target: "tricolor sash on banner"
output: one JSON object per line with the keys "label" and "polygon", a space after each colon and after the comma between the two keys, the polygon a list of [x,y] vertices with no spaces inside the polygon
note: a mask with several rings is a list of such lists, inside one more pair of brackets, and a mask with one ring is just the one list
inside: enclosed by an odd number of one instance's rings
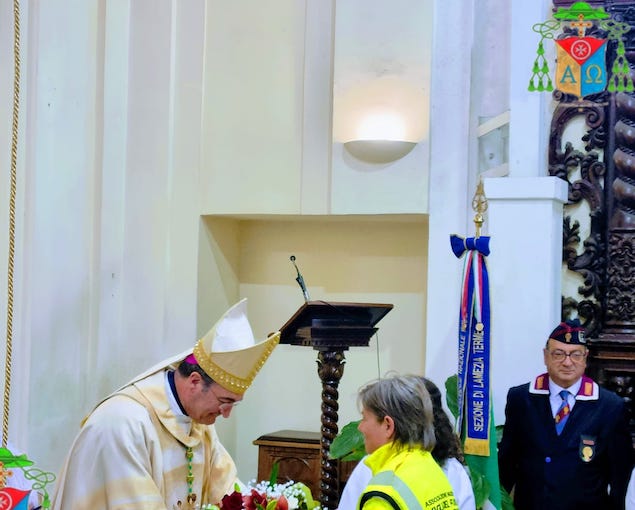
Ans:
{"label": "tricolor sash on banner", "polygon": [[458,257],[465,255],[461,291],[461,300],[459,316],[458,353],[458,389],[457,394],[459,415],[457,425],[458,431],[465,434],[463,447],[466,454],[490,456],[490,317],[489,286],[487,267],[485,258],[489,253],[489,237],[469,238],[463,239],[458,236],[451,236],[451,242],[454,253]]}

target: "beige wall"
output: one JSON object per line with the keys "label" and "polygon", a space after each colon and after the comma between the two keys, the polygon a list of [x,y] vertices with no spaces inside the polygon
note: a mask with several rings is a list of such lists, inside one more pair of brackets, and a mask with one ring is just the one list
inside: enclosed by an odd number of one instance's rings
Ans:
{"label": "beige wall", "polygon": [[206,4],[206,39],[202,138],[206,142],[202,145],[201,208],[203,213],[299,213],[302,143],[305,17],[305,3],[292,0],[261,2],[251,0],[238,2],[211,1]]}
{"label": "beige wall", "polygon": [[[251,0],[228,5],[224,2],[208,2],[206,13],[206,42],[202,121],[200,197],[202,214],[391,214],[428,212],[430,66],[433,11],[429,2],[394,0],[390,6],[379,0],[348,0],[344,2],[309,0],[302,2],[288,0],[266,4]],[[370,164],[353,158],[341,145],[356,136],[368,116],[394,117],[403,127],[403,139],[419,143],[408,156],[386,164]]]}
{"label": "beige wall", "polygon": [[[369,348],[350,350],[340,391],[341,423],[357,417],[353,396],[360,384],[388,370],[424,372],[440,383],[455,370],[456,307],[461,265],[449,255],[448,235],[470,233],[473,159],[470,83],[475,2],[352,0],[285,0],[280,2],[200,0],[51,0],[21,3],[23,63],[19,159],[14,371],[11,436],[46,469],[58,469],[82,418],[98,400],[147,366],[191,346],[238,297],[248,297],[254,330],[259,338],[283,323],[303,303],[288,256],[295,254],[314,299],[394,303]],[[256,450],[250,443],[260,434],[284,428],[318,429],[320,392],[313,350],[283,345],[277,349],[234,416],[219,427],[245,478],[255,476]],[[414,150],[401,160],[385,165],[362,164],[346,154],[334,126],[336,88],[377,76],[383,84],[405,80],[419,91],[412,104],[426,107],[418,121],[428,128]],[[515,51],[512,110],[521,116],[510,130],[516,157],[510,163],[510,175],[542,175],[541,126],[533,98],[527,101],[525,57],[536,49],[524,34],[514,38]],[[7,27],[14,2],[0,0],[0,50],[9,62],[13,45]],[[0,73],[0,118],[10,119],[12,75]],[[546,294],[544,282],[529,277],[525,291],[557,309],[559,297]],[[7,209],[0,206],[0,262],[6,261]],[[512,303],[515,290],[501,283],[497,299]],[[8,184],[8,153],[5,149],[0,174]],[[509,213],[500,219],[511,232],[518,219]],[[9,147],[7,121],[0,128],[0,143]],[[371,42],[387,41],[378,61]],[[514,329],[514,342],[528,343],[527,333]],[[505,259],[503,272],[526,267]],[[6,316],[5,294],[0,294],[2,318]],[[514,242],[498,231],[497,243]],[[515,378],[530,375],[511,366]],[[8,288],[2,271],[0,293]]]}
{"label": "beige wall", "polygon": [[[297,306],[300,296],[287,255],[277,248],[286,242],[285,252],[295,251],[315,293],[325,299],[400,302],[414,319],[412,337],[418,339],[414,356],[403,357],[404,368],[421,370],[423,362],[425,220],[365,218],[331,222],[322,217],[293,227],[300,214],[329,214],[334,210],[331,167],[334,33],[337,22],[336,3],[312,0],[277,2],[266,8],[257,0],[238,3],[153,1],[83,2],[80,9],[63,0],[25,6],[21,27],[24,55],[19,214],[16,328],[22,368],[16,375],[13,434],[19,444],[34,450],[46,469],[59,467],[81,420],[94,403],[148,365],[190,346],[239,296],[251,297],[252,307],[258,328],[269,328],[283,322]],[[350,212],[413,212],[409,199],[401,211],[383,205],[416,195],[422,213],[427,194],[423,186],[427,164],[425,152],[411,153],[406,175],[391,165],[349,171],[367,184],[361,198],[359,182],[348,190],[338,185],[338,200]],[[238,416],[224,432],[235,450],[248,448],[255,435]],[[253,214],[256,221],[235,227],[233,220],[200,220],[207,214]],[[288,409],[275,416],[282,423],[311,413],[312,404],[305,410]],[[393,23],[417,9],[418,2],[404,2],[410,9],[394,11]],[[253,452],[236,451],[247,466],[254,464]],[[387,367],[400,356],[383,346]],[[295,215],[275,224],[265,217],[282,213]],[[57,402],[53,413],[48,403],[71,391],[72,397]],[[10,55],[11,39],[2,37],[3,54]],[[11,80],[2,79],[2,91],[9,96]],[[3,12],[10,12],[10,2],[2,0]]]}
{"label": "beige wall", "polygon": [[[424,362],[427,220],[423,215],[389,216],[271,217],[267,219],[236,219],[206,216],[201,244],[199,304],[232,296],[248,297],[250,320],[257,338],[262,339],[269,333],[280,328],[304,302],[301,291],[295,280],[296,272],[288,257],[295,255],[312,300],[394,304],[394,309],[378,323],[379,331],[367,347],[356,347],[346,352],[346,365],[340,387],[340,421],[342,425],[359,417],[355,399],[356,391],[362,384],[391,370],[422,374]],[[250,443],[261,435],[284,429],[320,431],[321,386],[316,367],[317,352],[309,347],[282,345],[276,349],[235,412],[233,423],[219,423],[219,430],[227,446],[235,456],[241,477],[246,480],[256,476],[257,449]],[[204,333],[211,325],[199,308],[199,334]]]}

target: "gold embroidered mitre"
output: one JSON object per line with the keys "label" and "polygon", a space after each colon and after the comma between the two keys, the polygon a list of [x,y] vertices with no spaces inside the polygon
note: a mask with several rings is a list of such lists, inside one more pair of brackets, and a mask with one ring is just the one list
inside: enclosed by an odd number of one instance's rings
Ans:
{"label": "gold embroidered mitre", "polygon": [[264,341],[256,343],[251,327],[247,318],[247,299],[242,299],[228,310],[217,322],[206,335],[199,339],[193,350],[193,354],[201,368],[218,384],[229,391],[243,395],[278,343],[280,338],[280,332],[273,333]]}

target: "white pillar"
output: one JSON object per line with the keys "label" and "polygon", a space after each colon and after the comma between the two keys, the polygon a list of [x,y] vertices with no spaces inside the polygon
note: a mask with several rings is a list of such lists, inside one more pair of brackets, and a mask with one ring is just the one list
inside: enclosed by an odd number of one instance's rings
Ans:
{"label": "white pillar", "polygon": [[[549,111],[551,104],[551,96],[549,92],[528,92],[528,85],[540,38],[539,34],[532,31],[532,25],[549,19],[552,0],[528,1],[513,1],[511,7],[511,37],[510,86],[509,176],[522,178],[545,175],[549,127]],[[552,41],[547,41],[545,48],[548,52],[554,51]],[[549,65],[554,65],[552,58]]]}
{"label": "white pillar", "polygon": [[556,177],[538,177],[534,178],[493,178],[484,180],[485,190],[489,206],[487,214],[491,253],[488,258],[491,303],[492,379],[496,424],[504,423],[504,408],[507,391],[510,387],[526,382],[545,370],[541,352],[548,335],[560,320],[561,299],[562,237],[563,205],[567,199],[567,183]]}
{"label": "white pillar", "polygon": [[456,58],[472,41],[473,12],[467,3],[440,2],[435,8],[435,27],[455,26],[456,30],[436,30],[433,54],[431,104],[431,146],[429,188],[428,278],[427,289],[425,375],[442,388],[447,378],[457,372],[457,334],[461,263],[451,254],[450,234],[468,235],[470,231],[466,221],[471,194],[468,198],[469,145],[464,142],[469,138],[469,124],[456,119],[469,119],[470,105],[469,88],[471,72],[469,59]]}

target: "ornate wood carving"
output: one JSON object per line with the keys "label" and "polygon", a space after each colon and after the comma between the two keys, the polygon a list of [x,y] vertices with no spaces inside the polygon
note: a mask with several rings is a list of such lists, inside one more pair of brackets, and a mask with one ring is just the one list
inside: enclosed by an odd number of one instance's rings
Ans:
{"label": "ornate wood carving", "polygon": [[344,371],[345,358],[342,350],[338,351],[320,351],[318,355],[318,374],[322,383],[322,427],[321,450],[322,461],[321,502],[326,509],[335,508],[339,499],[339,488],[338,483],[339,477],[337,460],[331,459],[329,454],[331,445],[338,433],[338,413],[339,407],[338,400],[339,396],[338,387]]}
{"label": "ornate wood carving", "polygon": [[[553,98],[558,102],[552,118],[549,151],[549,174],[560,177],[569,183],[569,199],[565,207],[563,238],[563,260],[566,270],[578,275],[582,281],[576,296],[563,296],[562,314],[564,318],[576,313],[584,323],[589,341],[588,373],[602,385],[614,391],[626,399],[631,415],[631,430],[635,438],[635,421],[633,417],[633,393],[635,389],[635,135],[635,94],[625,92],[610,94],[606,92],[582,101],[556,94]],[[626,56],[631,73],[635,79],[635,2],[627,0],[588,1],[594,7],[601,6],[616,20],[628,23],[633,28],[625,35]],[[585,131],[581,139],[573,142],[563,139],[567,128],[574,120],[584,118]],[[616,56],[616,46],[608,46],[607,65],[609,69]],[[555,0],[554,7],[570,6],[573,1]],[[589,212],[585,220],[580,219],[581,204]]]}
{"label": "ornate wood carving", "polygon": [[[578,289],[579,296],[568,296],[563,298],[563,316],[569,316],[574,309],[584,319],[588,336],[596,336],[601,329],[602,312],[601,299],[605,285],[606,261],[606,221],[604,183],[606,169],[601,157],[606,145],[606,102],[604,97],[599,97],[597,103],[588,100],[581,106],[561,101],[553,113],[549,149],[549,174],[566,180],[569,184],[568,203],[565,207],[565,215],[563,233],[563,261],[568,269],[580,275],[583,283]],[[586,151],[576,150],[570,141],[564,142],[562,138],[567,126],[578,118],[583,118],[587,129],[582,139]],[[574,218],[567,210],[576,210],[581,202],[585,202],[589,209],[589,235],[582,241],[580,220]],[[558,94],[554,94],[556,100],[560,99]]]}

